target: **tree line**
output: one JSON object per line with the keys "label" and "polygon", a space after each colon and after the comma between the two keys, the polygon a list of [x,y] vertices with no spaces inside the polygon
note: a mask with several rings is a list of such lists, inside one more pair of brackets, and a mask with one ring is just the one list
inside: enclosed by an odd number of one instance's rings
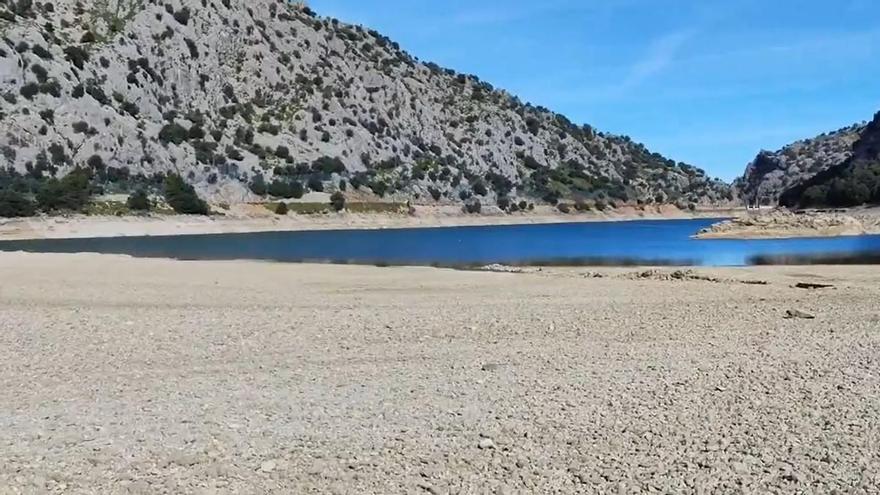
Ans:
{"label": "tree line", "polygon": [[[40,213],[51,213],[62,212],[79,213],[84,212],[95,196],[103,193],[101,185],[93,171],[78,166],[62,178],[39,176],[23,176],[12,169],[0,170],[0,218],[30,217]],[[208,215],[210,211],[208,204],[200,198],[193,187],[177,174],[168,174],[162,181],[159,192],[171,209],[180,214]],[[136,212],[150,211],[156,205],[151,201],[146,187],[140,187],[130,194],[126,204],[129,209]]]}

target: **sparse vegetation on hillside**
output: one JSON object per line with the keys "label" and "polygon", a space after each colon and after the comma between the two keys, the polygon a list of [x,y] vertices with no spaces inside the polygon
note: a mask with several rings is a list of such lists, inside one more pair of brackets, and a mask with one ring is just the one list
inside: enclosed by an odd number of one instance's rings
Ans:
{"label": "sparse vegetation on hillside", "polygon": [[60,179],[50,178],[43,183],[36,193],[36,201],[39,209],[45,212],[51,212],[60,210],[74,212],[82,211],[89,201],[91,194],[90,183],[91,177],[88,171],[78,168]]}
{"label": "sparse vegetation on hillside", "polygon": [[836,165],[821,172],[801,184],[786,191],[781,196],[780,203],[785,206],[796,207],[849,207],[872,203],[880,204],[880,112],[878,112],[871,123],[864,127],[853,147],[849,158]]}
{"label": "sparse vegetation on hillside", "polygon": [[331,205],[334,210],[338,212],[344,210],[346,205],[346,199],[344,195],[340,192],[336,192],[330,196],[330,201]]}
{"label": "sparse vegetation on hillside", "polygon": [[853,144],[857,141],[865,125],[861,124],[841,129],[837,131],[794,143],[774,152],[762,151],[747,168],[743,177],[735,184],[743,200],[750,205],[775,205],[786,190],[795,187],[816,175],[843,162],[851,156]]}
{"label": "sparse vegetation on hillside", "polygon": [[209,214],[209,208],[206,202],[199,197],[192,185],[188,184],[178,175],[171,174],[166,177],[164,191],[165,199],[168,204],[175,212],[183,214],[205,215]]}
{"label": "sparse vegetation on hillside", "polygon": [[143,189],[137,189],[128,199],[126,204],[130,210],[138,212],[144,212],[149,211],[152,207],[152,205],[148,195]]}
{"label": "sparse vegetation on hillside", "polygon": [[[391,40],[374,31],[318,16],[306,6],[270,0],[248,2],[184,0],[168,3],[138,0],[97,0],[93,2],[59,3],[0,0],[0,17],[6,38],[0,44],[0,64],[25,68],[13,77],[0,76],[0,133],[15,153],[0,153],[0,164],[24,174],[39,168],[44,175],[61,177],[78,167],[93,172],[92,184],[122,189],[127,181],[159,187],[168,173],[177,173],[205,197],[236,190],[262,197],[296,199],[309,191],[338,190],[396,200],[460,203],[503,204],[508,212],[521,203],[602,200],[636,204],[655,201],[685,204],[731,200],[730,188],[695,168],[666,159],[624,136],[608,135],[539,106],[528,104],[474,76],[419,62]],[[42,151],[50,158],[42,165],[35,159]],[[63,100],[64,113],[55,112]]]}
{"label": "sparse vegetation on hillside", "polygon": [[28,217],[35,215],[37,210],[34,201],[29,198],[20,192],[10,189],[0,189],[0,218],[5,218]]}

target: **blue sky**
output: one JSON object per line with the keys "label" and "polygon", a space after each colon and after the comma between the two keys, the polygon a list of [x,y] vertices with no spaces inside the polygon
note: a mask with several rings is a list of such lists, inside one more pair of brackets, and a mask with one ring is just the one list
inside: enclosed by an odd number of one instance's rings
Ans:
{"label": "blue sky", "polygon": [[417,58],[478,76],[527,100],[567,115],[573,122],[590,124],[602,130],[626,135],[671,158],[695,164],[728,181],[738,175],[760,149],[776,149],[790,142],[871,118],[880,107],[880,0],[503,0],[310,0],[309,5],[320,14],[375,28],[393,39]]}

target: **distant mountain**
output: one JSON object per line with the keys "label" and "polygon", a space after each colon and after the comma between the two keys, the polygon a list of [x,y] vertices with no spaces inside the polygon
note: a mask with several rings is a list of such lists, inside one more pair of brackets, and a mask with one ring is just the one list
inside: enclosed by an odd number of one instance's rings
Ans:
{"label": "distant mountain", "polygon": [[846,159],[783,193],[780,199],[782,205],[792,207],[819,207],[823,206],[846,207],[862,205],[867,203],[880,204],[880,111],[870,123],[862,129],[858,139],[854,144],[850,156]]}
{"label": "distant mountain", "polygon": [[857,124],[815,138],[798,141],[774,152],[761,151],[747,167],[744,176],[735,183],[741,197],[748,205],[773,205],[778,204],[780,196],[787,190],[844,161],[852,155],[852,147],[864,128],[864,124]]}
{"label": "distant mountain", "polygon": [[88,168],[106,191],[130,191],[134,184],[152,184],[169,172],[179,173],[203,194],[224,202],[248,201],[268,194],[292,198],[308,190],[358,190],[362,195],[457,203],[474,200],[506,206],[521,198],[541,201],[600,199],[637,203],[716,203],[732,199],[730,186],[710,178],[700,169],[668,159],[630,140],[571,123],[564,116],[524,103],[512,95],[474,77],[416,60],[391,40],[370,29],[316,16],[306,5],[278,0],[110,0],[35,2],[28,0],[0,0],[0,168],[11,168],[32,179],[65,174],[76,167]]}

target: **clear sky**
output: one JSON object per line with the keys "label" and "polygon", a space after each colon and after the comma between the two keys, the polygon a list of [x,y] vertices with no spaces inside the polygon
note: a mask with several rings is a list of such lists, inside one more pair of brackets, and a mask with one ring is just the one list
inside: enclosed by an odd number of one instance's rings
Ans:
{"label": "clear sky", "polygon": [[412,56],[463,72],[473,74],[528,101],[567,115],[573,122],[590,124],[602,130],[626,135],[671,158],[692,163],[727,181],[736,177],[760,149],[776,149],[785,144],[871,118],[880,107],[880,0],[372,0],[309,0],[316,12],[374,28],[400,43]]}

